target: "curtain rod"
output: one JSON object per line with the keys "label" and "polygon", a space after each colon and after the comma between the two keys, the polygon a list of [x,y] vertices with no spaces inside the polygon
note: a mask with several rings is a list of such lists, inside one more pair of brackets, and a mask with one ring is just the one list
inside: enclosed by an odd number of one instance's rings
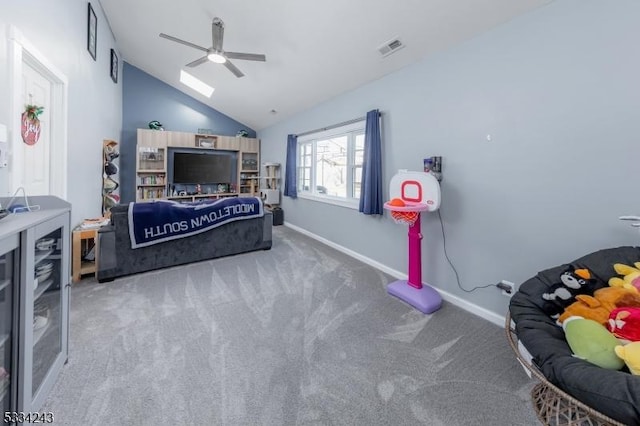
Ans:
{"label": "curtain rod", "polygon": [[[325,131],[344,126],[366,120],[366,116],[365,116],[343,122],[335,124],[325,127],[297,134],[296,133],[296,137],[306,136],[307,135],[320,132]],[[383,114],[379,113],[379,116]]]}

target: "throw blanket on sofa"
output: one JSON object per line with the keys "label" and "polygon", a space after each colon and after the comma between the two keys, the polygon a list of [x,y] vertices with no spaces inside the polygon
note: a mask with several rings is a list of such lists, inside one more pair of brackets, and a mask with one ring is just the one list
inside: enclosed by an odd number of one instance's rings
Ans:
{"label": "throw blanket on sofa", "polygon": [[132,249],[143,247],[204,232],[233,221],[260,217],[264,215],[262,200],[257,197],[239,197],[235,198],[225,198],[218,200],[184,204],[167,200],[159,200],[152,202],[130,203],[128,214],[129,231]]}

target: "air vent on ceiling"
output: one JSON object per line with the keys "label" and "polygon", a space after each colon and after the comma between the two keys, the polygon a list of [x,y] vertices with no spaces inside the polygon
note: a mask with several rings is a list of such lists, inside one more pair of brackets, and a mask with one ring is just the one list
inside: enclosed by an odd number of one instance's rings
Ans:
{"label": "air vent on ceiling", "polygon": [[405,47],[401,40],[397,36],[379,46],[378,50],[383,57],[385,57]]}

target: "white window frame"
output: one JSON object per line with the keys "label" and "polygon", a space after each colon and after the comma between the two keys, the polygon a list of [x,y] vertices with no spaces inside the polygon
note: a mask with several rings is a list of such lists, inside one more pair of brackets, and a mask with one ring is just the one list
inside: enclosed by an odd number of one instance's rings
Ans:
{"label": "white window frame", "polygon": [[[353,198],[353,169],[358,166],[354,163],[355,157],[355,142],[356,136],[360,134],[364,135],[366,122],[363,120],[358,122],[335,128],[298,137],[296,156],[297,161],[296,180],[298,185],[297,194],[299,198],[311,200],[353,209],[359,209],[359,198]],[[316,166],[316,153],[317,142],[319,141],[342,136],[347,136],[347,197],[334,196],[323,194],[317,192],[315,164]],[[301,147],[306,144],[311,144],[312,150],[310,173],[311,180],[309,186],[310,190],[304,190],[304,186],[300,184],[302,179],[301,173],[302,169]]]}

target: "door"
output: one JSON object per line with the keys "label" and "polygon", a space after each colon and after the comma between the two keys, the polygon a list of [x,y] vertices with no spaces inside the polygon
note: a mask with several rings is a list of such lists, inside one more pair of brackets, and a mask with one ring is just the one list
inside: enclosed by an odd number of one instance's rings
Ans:
{"label": "door", "polygon": [[[10,132],[11,136],[8,183],[0,182],[0,192],[7,191],[5,195],[12,196],[22,187],[28,195],[56,195],[64,200],[67,195],[67,152],[68,80],[65,75],[12,25],[9,25],[8,38],[9,43],[8,54],[9,85],[10,91]],[[26,105],[31,103],[43,107],[43,113],[39,116],[41,133],[37,142],[30,146],[23,142],[21,135],[21,117]]]}
{"label": "door", "polygon": [[40,137],[32,146],[24,142],[19,145],[22,154],[17,158],[23,158],[19,174],[19,186],[23,187],[27,195],[49,195],[51,191],[50,183],[51,147],[51,82],[27,63],[23,63],[22,72],[22,105],[33,105],[44,108],[38,117],[40,121]]}

